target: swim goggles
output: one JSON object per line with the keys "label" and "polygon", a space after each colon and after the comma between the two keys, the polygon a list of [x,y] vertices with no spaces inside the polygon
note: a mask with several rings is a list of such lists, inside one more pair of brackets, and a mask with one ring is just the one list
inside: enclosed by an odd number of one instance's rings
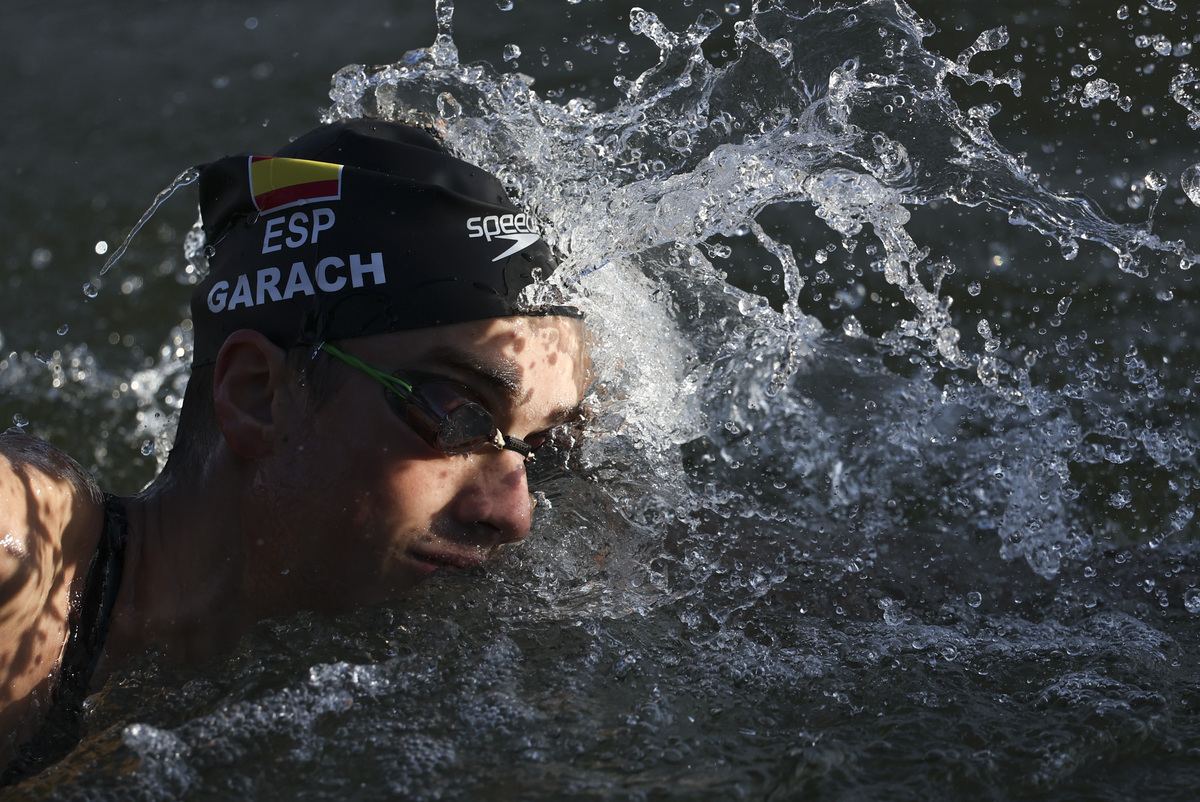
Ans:
{"label": "swim goggles", "polygon": [[369,365],[323,341],[317,348],[339,359],[351,367],[363,372],[383,386],[388,404],[395,413],[431,446],[449,455],[470,453],[486,445],[517,452],[527,461],[532,461],[534,447],[522,440],[502,433],[481,399],[467,386],[437,374],[411,370],[398,370],[390,374]]}

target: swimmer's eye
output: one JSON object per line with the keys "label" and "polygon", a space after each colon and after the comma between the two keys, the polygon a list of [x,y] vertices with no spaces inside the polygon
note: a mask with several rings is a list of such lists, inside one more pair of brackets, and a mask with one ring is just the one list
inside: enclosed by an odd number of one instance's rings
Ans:
{"label": "swimmer's eye", "polygon": [[550,441],[554,429],[550,429],[530,435],[525,438],[525,443],[529,446],[531,453],[535,453]]}
{"label": "swimmer's eye", "polygon": [[390,374],[373,367],[327,343],[317,346],[352,367],[365,373],[384,387],[385,397],[392,411],[432,447],[450,455],[472,452],[486,445],[514,451],[527,460],[531,457],[532,447],[524,441],[501,433],[484,401],[466,385],[439,375],[422,371],[400,370]]}

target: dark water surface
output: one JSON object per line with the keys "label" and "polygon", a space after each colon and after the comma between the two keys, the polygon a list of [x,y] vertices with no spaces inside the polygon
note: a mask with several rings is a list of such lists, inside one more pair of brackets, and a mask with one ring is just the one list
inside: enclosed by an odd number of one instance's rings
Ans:
{"label": "dark water surface", "polygon": [[457,149],[503,174],[544,221],[598,338],[593,434],[583,445],[546,461],[535,483],[547,502],[529,543],[493,572],[433,579],[410,599],[336,620],[308,616],[264,624],[228,658],[184,668],[153,657],[118,675],[95,697],[88,740],[61,765],[10,793],[16,798],[207,799],[1194,799],[1200,779],[1200,586],[1194,514],[1198,499],[1197,206],[1185,193],[1200,157],[1200,77],[1190,71],[1200,30],[1195,4],[866,2],[838,6],[663,3],[578,2],[456,3],[452,40],[440,42],[433,3],[125,3],[119,13],[90,4],[18,5],[0,24],[0,73],[8,92],[0,266],[0,418],[61,444],[116,491],[133,492],[153,475],[186,374],[190,272],[179,244],[197,215],[186,187],[158,212],[110,274],[99,269],[157,193],[187,166],[236,151],[271,151],[328,115],[375,113],[437,123]]}

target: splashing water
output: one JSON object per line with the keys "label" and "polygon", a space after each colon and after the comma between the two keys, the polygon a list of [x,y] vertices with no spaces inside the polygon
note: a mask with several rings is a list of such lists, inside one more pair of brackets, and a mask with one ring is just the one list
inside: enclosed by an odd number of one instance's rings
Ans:
{"label": "splashing water", "polygon": [[[643,8],[629,12],[629,30],[657,48],[660,61],[635,78],[615,76],[616,102],[541,97],[523,74],[461,61],[452,31],[453,3],[439,0],[435,43],[381,69],[350,65],[335,75],[326,120],[371,115],[436,127],[459,155],[492,169],[535,215],[563,261],[555,281],[583,307],[596,344],[591,431],[540,463],[531,480],[545,511],[530,544],[497,573],[432,581],[412,601],[344,619],[265,624],[217,673],[198,680],[154,659],[98,699],[94,737],[75,763],[114,749],[139,760],[136,772],[104,778],[104,788],[172,796],[230,791],[344,797],[347,787],[406,798],[849,798],[1011,797],[1058,792],[1062,797],[1193,788],[1200,722],[1195,703],[1200,575],[1193,546],[1199,433],[1192,408],[1199,371],[1187,322],[1193,249],[1140,223],[1118,222],[1086,196],[1056,190],[991,131],[1003,103],[1025,97],[1027,76],[972,66],[1013,45],[1005,28],[988,29],[953,59],[926,49],[934,27],[896,0],[874,0],[802,13],[761,2],[735,24],[736,53],[720,61],[704,50],[723,17],[707,11],[679,32]],[[1122,82],[1080,68],[1077,89],[1062,90],[1064,108],[1122,114]],[[938,232],[960,218],[976,228],[986,259],[945,251]],[[1160,165],[1124,186],[1167,203],[1178,169]],[[991,299],[1005,283],[1029,285],[1021,303]],[[1180,173],[1179,190],[1196,202],[1196,167]],[[136,700],[158,692],[170,701],[150,712]],[[1171,96],[1188,111],[1187,81],[1175,81]],[[965,108],[955,98],[970,89],[988,99]],[[1147,308],[1162,310],[1163,327],[1150,329]]]}
{"label": "splashing water", "polygon": [[1196,206],[1200,206],[1200,164],[1193,164],[1186,168],[1180,176],[1180,183],[1181,187],[1190,201]]}
{"label": "splashing water", "polygon": [[[1056,391],[1035,377],[1036,354],[1013,360],[1022,344],[991,337],[982,352],[965,352],[943,283],[955,265],[931,257],[932,245],[916,241],[907,228],[913,208],[944,203],[991,209],[1057,240],[1066,259],[1077,259],[1080,241],[1098,242],[1116,254],[1118,268],[1143,277],[1160,255],[1187,269],[1196,259],[1184,243],[1162,241],[1145,226],[1114,223],[1089,200],[1048,190],[992,137],[985,112],[959,110],[946,87],[949,79],[1022,93],[1018,74],[972,73],[971,59],[1009,44],[1004,28],[987,31],[953,61],[922,49],[933,28],[900,3],[872,2],[803,14],[766,6],[737,24],[738,59],[713,67],[700,47],[721,19],[705,13],[684,33],[671,33],[648,11],[633,9],[629,27],[660,47],[661,62],[624,86],[624,99],[605,112],[580,99],[561,105],[540,98],[519,73],[498,74],[488,64],[460,64],[449,40],[450,3],[439,4],[439,43],[380,70],[346,67],[335,79],[328,119],[370,114],[436,126],[465,157],[493,167],[534,211],[564,258],[563,283],[582,294],[623,398],[599,403],[638,449],[694,443],[703,426],[717,424],[719,461],[770,475],[800,491],[819,475],[840,508],[872,509],[880,495],[907,508],[928,505],[924,493],[900,492],[894,480],[860,481],[873,460],[820,451],[802,441],[823,430],[834,443],[847,434],[836,421],[818,425],[811,417],[829,398],[804,392],[795,380],[815,369],[811,356],[828,331],[798,308],[802,277],[795,246],[762,225],[775,210],[805,205],[853,251],[864,237],[872,269],[904,297],[908,311],[874,343],[874,357],[905,355],[919,365],[921,375],[894,388],[913,408],[895,407],[897,430],[871,448],[912,451],[926,468],[958,472],[954,481],[936,470],[938,484],[950,483],[956,524],[979,527],[977,498],[986,499],[1004,558],[1023,557],[1044,577],[1054,576],[1064,555],[1105,523],[1073,504],[1088,488],[1079,466],[1149,460],[1167,469],[1189,463],[1196,448],[1187,432],[1122,419],[1102,407],[1109,388],[1085,382]],[[783,288],[775,307],[736,286],[713,262],[732,243],[747,261],[771,262]],[[1127,355],[1127,377],[1136,384],[1154,383],[1154,370],[1135,354]],[[964,448],[952,416],[990,433]],[[858,482],[831,479],[836,464],[857,466]],[[870,525],[878,529],[916,510],[894,509]],[[1154,194],[1166,188],[1166,177],[1154,172],[1144,184]],[[882,473],[894,470],[893,458],[878,454]],[[1177,494],[1179,509],[1190,507],[1189,491]],[[785,445],[783,462],[763,453]],[[826,357],[844,344],[820,343]]]}
{"label": "splashing water", "polygon": [[122,243],[106,260],[100,271],[100,276],[104,276],[120,259],[128,249],[134,238],[154,215],[162,205],[168,201],[179,188],[195,183],[199,177],[199,170],[195,168],[189,168],[177,176],[171,183],[158,194],[151,205],[131,230]]}

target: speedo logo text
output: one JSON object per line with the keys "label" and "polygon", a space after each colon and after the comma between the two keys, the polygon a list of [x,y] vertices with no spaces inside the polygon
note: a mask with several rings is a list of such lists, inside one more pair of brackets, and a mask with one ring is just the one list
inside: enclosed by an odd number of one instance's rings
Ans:
{"label": "speedo logo text", "polygon": [[512,242],[511,246],[491,260],[496,262],[521,251],[533,244],[539,239],[539,234],[533,229],[531,217],[524,213],[513,213],[469,218],[466,223],[470,238],[483,238],[489,243],[494,239],[502,239]]}

